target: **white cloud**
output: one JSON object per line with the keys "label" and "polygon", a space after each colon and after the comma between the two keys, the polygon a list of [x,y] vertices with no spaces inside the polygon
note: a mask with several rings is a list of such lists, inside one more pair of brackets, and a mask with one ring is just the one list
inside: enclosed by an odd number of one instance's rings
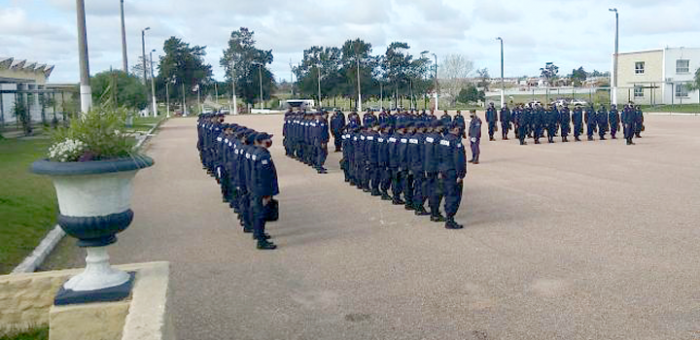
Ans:
{"label": "white cloud", "polygon": [[[218,61],[232,31],[244,26],[254,31],[259,48],[272,49],[275,57],[272,69],[280,78],[289,79],[289,58],[295,64],[299,62],[303,50],[313,45],[340,46],[348,39],[360,38],[373,44],[375,54],[383,53],[392,41],[408,42],[414,55],[425,49],[438,54],[462,53],[473,59],[477,68],[487,67],[494,75],[500,68],[500,51],[497,36],[503,37],[505,42],[506,75],[534,74],[548,61],[554,61],[564,72],[582,65],[587,69],[607,70],[610,66],[615,18],[607,9],[612,6],[607,0],[569,0],[565,4],[557,0],[534,0],[525,2],[512,0],[479,1],[475,0],[221,0],[125,0],[129,60],[132,65],[141,54],[141,29],[151,26],[145,38],[148,50],[155,48],[159,54],[163,41],[174,35],[193,45],[207,45],[207,61],[213,65],[216,78],[224,77]],[[74,0],[10,0],[0,11],[0,54],[57,65],[52,82],[78,81]],[[700,1],[682,0],[666,3],[655,0],[617,0],[614,4],[620,11],[620,46],[623,51],[671,46],[697,46],[697,35],[700,30]],[[119,1],[86,1],[92,73],[121,65]]]}

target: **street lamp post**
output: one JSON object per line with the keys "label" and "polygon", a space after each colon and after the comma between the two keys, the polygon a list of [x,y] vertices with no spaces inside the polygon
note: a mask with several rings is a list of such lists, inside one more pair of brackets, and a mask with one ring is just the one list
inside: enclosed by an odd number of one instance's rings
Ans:
{"label": "street lamp post", "polygon": [[87,39],[86,24],[84,0],[76,0],[78,35],[78,44],[80,71],[80,90],[81,112],[86,113],[89,111],[92,105],[92,96],[89,75],[89,59]]}
{"label": "street lamp post", "polygon": [[263,100],[264,102],[263,95],[262,76],[262,70],[263,64],[261,63],[258,64],[259,68],[259,75],[260,93],[260,108],[262,111],[263,107]]}
{"label": "street lamp post", "polygon": [[617,8],[613,8],[608,11],[614,12],[616,21],[615,26],[615,49],[613,67],[613,86],[611,100],[613,104],[617,105],[617,97],[618,75],[618,64],[619,30],[619,14]]}
{"label": "street lamp post", "polygon": [[231,109],[233,115],[237,115],[238,114],[237,110],[237,106],[236,85],[235,71],[233,59],[232,57],[231,68],[232,89],[233,102],[233,106],[232,111]]}
{"label": "street lamp post", "polygon": [[362,111],[362,105],[361,101],[362,101],[361,93],[360,74],[360,69],[359,56],[357,56],[357,73],[358,93],[358,100],[357,111],[360,112]]}
{"label": "street lamp post", "polygon": [[166,117],[169,118],[170,118],[170,114],[169,97],[169,86],[170,80],[166,80],[165,82],[166,92]]}
{"label": "street lamp post", "polygon": [[155,89],[154,70],[152,53],[156,51],[154,48],[150,53],[150,61],[151,81],[152,103],[153,110],[152,112],[154,117],[158,116],[157,115],[157,109],[156,94]]}
{"label": "street lamp post", "polygon": [[503,40],[501,37],[495,38],[500,41],[501,53],[501,106],[502,108],[505,104],[504,85],[504,57]]}
{"label": "street lamp post", "polygon": [[147,77],[147,69],[148,71],[147,65],[147,61],[145,51],[145,32],[151,28],[147,27],[142,30],[142,51],[143,69],[143,73],[144,85],[146,85],[146,88],[147,96],[148,98]]}
{"label": "street lamp post", "polygon": [[318,93],[319,107],[322,107],[321,92],[321,70],[319,66],[317,66],[318,74]]}
{"label": "street lamp post", "polygon": [[120,0],[121,20],[121,26],[122,44],[122,48],[123,66],[124,72],[128,74],[128,64],[127,47],[126,32],[125,27],[124,4],[124,0]]}
{"label": "street lamp post", "polygon": [[438,72],[438,60],[437,55],[434,53],[432,54],[435,60],[435,80],[436,90],[436,94],[435,111],[439,111],[439,91]]}

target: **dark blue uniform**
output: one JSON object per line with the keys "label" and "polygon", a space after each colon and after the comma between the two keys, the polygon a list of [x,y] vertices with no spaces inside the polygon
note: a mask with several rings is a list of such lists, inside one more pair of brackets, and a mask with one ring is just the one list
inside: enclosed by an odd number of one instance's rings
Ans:
{"label": "dark blue uniform", "polygon": [[591,105],[586,109],[584,119],[587,126],[587,131],[588,141],[593,140],[593,136],[596,131],[597,125],[597,115],[595,110],[593,106]]}
{"label": "dark blue uniform", "polygon": [[445,212],[447,217],[446,228],[456,228],[462,227],[455,222],[454,218],[459,208],[461,202],[463,186],[463,180],[467,172],[465,151],[459,136],[450,133],[441,139],[439,147],[440,160],[439,169],[444,181],[445,197]]}
{"label": "dark blue uniform", "polygon": [[269,152],[266,148],[260,147],[254,147],[253,153],[251,157],[250,165],[252,181],[251,182],[251,204],[254,238],[258,240],[258,249],[264,245],[268,244],[265,234],[265,225],[268,214],[269,216],[270,202],[272,197],[279,194],[279,190],[276,169]]}
{"label": "dark blue uniform", "polygon": [[[442,185],[438,176],[440,159],[439,147],[442,136],[439,132],[433,131],[425,135],[424,144],[424,150],[423,154],[424,158],[424,170],[426,174],[426,193],[428,197],[428,203],[430,208],[431,218],[432,221],[440,221],[445,219],[440,213],[440,204],[443,196]],[[439,124],[431,124],[431,128],[435,129],[442,125]]]}
{"label": "dark blue uniform", "polygon": [[608,129],[608,113],[604,106],[601,106],[601,107],[596,116],[597,123],[599,136],[601,140],[605,140],[605,135]]}
{"label": "dark blue uniform", "polygon": [[486,120],[488,124],[488,128],[489,140],[494,140],[493,136],[497,127],[497,124],[496,126],[498,120],[496,110],[492,105],[487,108],[486,115]]}
{"label": "dark blue uniform", "polygon": [[608,115],[608,119],[610,128],[611,137],[612,139],[616,139],[616,134],[619,129],[620,125],[620,115],[616,107],[612,106]]}
{"label": "dark blue uniform", "polygon": [[561,125],[561,131],[562,141],[564,142],[568,142],[568,136],[570,132],[571,124],[571,114],[569,108],[566,106],[564,106],[559,113],[559,122]]}
{"label": "dark blue uniform", "polygon": [[500,114],[500,119],[502,131],[502,139],[504,140],[508,140],[508,134],[511,127],[511,123],[512,117],[510,109],[506,106],[505,106],[501,109]]}
{"label": "dark blue uniform", "polygon": [[341,151],[342,145],[342,138],[343,130],[345,126],[346,122],[345,116],[341,111],[336,111],[334,115],[332,116],[330,124],[331,132],[334,138],[335,152]]}
{"label": "dark blue uniform", "polygon": [[576,106],[572,114],[573,129],[573,133],[576,141],[580,141],[580,140],[579,136],[583,133],[584,129],[583,128],[583,110],[580,106]]}
{"label": "dark blue uniform", "polygon": [[469,133],[470,144],[472,155],[471,162],[478,164],[479,160],[480,152],[480,147],[481,129],[482,121],[478,116],[474,116],[470,122]]}
{"label": "dark blue uniform", "polygon": [[[423,132],[417,131],[409,138],[408,151],[408,159],[410,175],[413,177],[413,189],[414,187],[412,202],[413,203],[412,207],[418,215],[426,215],[427,213],[424,208],[424,205],[427,195],[425,187],[426,183],[426,178],[424,168],[424,155],[425,149],[424,145],[425,141],[425,136]],[[422,122],[417,124],[417,129],[423,129],[425,125]]]}

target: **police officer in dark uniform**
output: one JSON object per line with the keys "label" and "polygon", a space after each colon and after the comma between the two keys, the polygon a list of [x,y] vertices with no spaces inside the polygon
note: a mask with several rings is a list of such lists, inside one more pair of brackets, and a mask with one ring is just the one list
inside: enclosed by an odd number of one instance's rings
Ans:
{"label": "police officer in dark uniform", "polygon": [[276,245],[268,241],[269,236],[265,232],[265,226],[271,203],[273,196],[278,195],[279,191],[276,169],[268,150],[272,143],[272,135],[265,133],[259,133],[255,139],[255,149],[252,156],[252,170],[253,176],[251,191],[251,205],[254,236],[257,241],[257,248],[264,250],[271,250],[276,248]]}
{"label": "police officer in dark uniform", "polygon": [[592,141],[594,140],[593,136],[596,131],[597,125],[597,115],[594,107],[592,103],[591,103],[589,107],[586,109],[584,119],[585,117],[585,122],[587,126],[587,131],[588,141]]}
{"label": "police officer in dark uniform", "polygon": [[376,138],[378,157],[377,155],[378,163],[378,169],[380,173],[380,184],[381,200],[389,200],[393,199],[389,196],[388,191],[390,189],[392,177],[389,165],[389,139],[391,135],[391,127],[388,123],[384,123],[380,126],[381,134]]}
{"label": "police officer in dark uniform", "polygon": [[519,113],[517,115],[517,128],[518,138],[521,145],[527,145],[526,139],[528,132],[528,128],[531,123],[529,120],[531,118],[531,114],[529,108],[523,108],[522,103],[518,109]]}
{"label": "police officer in dark uniform", "polygon": [[636,120],[635,113],[634,109],[630,103],[624,108],[622,116],[622,120],[624,136],[626,140],[626,145],[634,145],[633,138],[636,130],[635,124]]}
{"label": "police officer in dark uniform", "polygon": [[601,104],[600,109],[597,114],[598,134],[599,132],[600,140],[606,140],[605,135],[608,129],[608,112],[605,107],[605,106]]}
{"label": "police officer in dark uniform", "polygon": [[551,107],[547,110],[545,114],[546,116],[545,121],[546,119],[547,134],[549,144],[550,143],[554,143],[554,138],[557,133],[557,129],[559,122],[559,113],[555,105],[551,105]]}
{"label": "police officer in dark uniform", "polygon": [[469,130],[470,148],[471,146],[472,157],[469,162],[475,164],[479,164],[480,148],[481,128],[482,122],[480,118],[476,114],[476,110],[471,110],[470,113],[471,120]]}
{"label": "police officer in dark uniform", "polygon": [[537,104],[533,110],[533,125],[535,144],[540,144],[539,140],[543,135],[546,117],[545,118],[544,110],[541,105]]}
{"label": "police officer in dark uniform", "polygon": [[520,123],[522,112],[522,104],[517,104],[513,109],[511,113],[511,119],[513,126],[514,133],[516,137],[516,138],[520,140]]}
{"label": "police officer in dark uniform", "polygon": [[363,117],[363,126],[366,127],[371,127],[377,122],[377,118],[372,110],[368,109],[366,114]]}
{"label": "police officer in dark uniform", "polygon": [[512,117],[511,112],[506,103],[505,105],[505,102],[500,112],[500,119],[502,131],[502,139],[504,140],[508,140],[508,134],[511,127],[511,123]]}
{"label": "police officer in dark uniform", "polygon": [[330,124],[332,134],[334,138],[335,152],[340,152],[342,147],[342,139],[343,129],[346,123],[345,115],[340,110],[336,110],[332,116]]}
{"label": "police officer in dark uniform", "polygon": [[452,124],[449,129],[449,133],[441,139],[439,148],[440,158],[440,163],[439,168],[445,190],[445,203],[446,221],[445,228],[450,229],[460,229],[464,227],[457,223],[454,218],[459,208],[461,201],[463,186],[463,181],[467,172],[465,151],[459,135],[459,128],[456,124]]}
{"label": "police officer in dark uniform", "polygon": [[447,110],[444,110],[443,114],[440,118],[440,122],[441,121],[443,125],[447,125],[451,124],[452,120],[451,116],[449,115]]}
{"label": "police officer in dark uniform", "polygon": [[440,207],[443,194],[442,185],[439,176],[440,153],[439,146],[443,136],[442,133],[443,127],[441,122],[435,120],[430,123],[430,130],[425,134],[424,145],[424,168],[426,175],[426,193],[428,197],[428,202],[430,209],[430,219],[434,222],[444,222],[445,218],[440,212]]}
{"label": "police officer in dark uniform", "polygon": [[610,126],[611,139],[617,139],[616,134],[619,129],[620,125],[620,116],[618,111],[616,105],[613,104],[608,115],[609,126]]}
{"label": "police officer in dark uniform", "polygon": [[494,137],[493,136],[495,132],[497,129],[497,122],[498,120],[496,110],[493,103],[491,102],[488,107],[486,113],[486,120],[488,124],[488,127],[489,141],[495,141]]}
{"label": "police officer in dark uniform", "polygon": [[573,130],[574,137],[577,142],[581,141],[579,137],[583,132],[583,110],[580,105],[581,104],[576,104],[572,114]]}
{"label": "police officer in dark uniform", "polygon": [[315,158],[314,161],[314,167],[320,175],[328,172],[324,167],[328,152],[327,145],[329,141],[329,136],[328,125],[323,113],[319,111],[316,115],[316,119],[313,124],[314,132],[312,135],[314,137],[313,144],[315,152],[314,153]]}
{"label": "police officer in dark uniform", "polygon": [[392,183],[391,187],[392,191],[392,203],[395,205],[400,205],[405,204],[405,201],[400,198],[403,192],[403,180],[402,173],[400,170],[400,139],[403,138],[403,133],[405,126],[397,123],[396,128],[393,133],[389,138],[389,143],[388,147],[389,155],[389,167],[391,174]]}
{"label": "police officer in dark uniform", "polygon": [[379,166],[379,149],[380,145],[378,142],[380,126],[376,121],[367,133],[366,140],[366,150],[368,167],[369,185],[372,196],[381,196],[380,190],[381,172]]}
{"label": "police officer in dark uniform", "polygon": [[562,142],[568,142],[568,136],[570,132],[571,124],[571,113],[567,103],[565,103],[559,113],[559,122],[561,125],[561,132]]}
{"label": "police officer in dark uniform", "polygon": [[415,124],[409,121],[406,125],[405,132],[400,136],[399,153],[399,164],[401,175],[403,182],[402,188],[403,188],[405,204],[405,209],[409,210],[413,209],[413,202],[412,204],[414,189],[413,182],[413,177],[410,170],[409,141],[412,137],[415,131]]}
{"label": "police officer in dark uniform", "polygon": [[645,130],[644,121],[644,116],[640,106],[636,105],[634,110],[635,116],[635,136],[638,138],[642,138],[641,136],[641,132]]}
{"label": "police officer in dark uniform", "polygon": [[408,146],[409,166],[410,173],[413,178],[413,185],[414,189],[412,202],[414,203],[412,207],[415,211],[415,214],[419,216],[430,215],[424,208],[424,204],[427,197],[425,169],[424,160],[426,123],[422,121],[415,123],[416,130],[414,134],[410,137]]}
{"label": "police officer in dark uniform", "polygon": [[456,114],[453,120],[454,122],[460,126],[462,132],[461,134],[462,138],[466,138],[466,122],[464,117],[461,112],[461,110],[457,110]]}

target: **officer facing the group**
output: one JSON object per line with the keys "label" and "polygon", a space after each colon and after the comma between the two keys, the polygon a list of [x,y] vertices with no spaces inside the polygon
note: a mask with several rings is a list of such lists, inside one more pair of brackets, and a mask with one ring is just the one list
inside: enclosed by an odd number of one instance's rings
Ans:
{"label": "officer facing the group", "polygon": [[336,110],[331,118],[330,126],[331,128],[331,132],[334,138],[335,152],[340,152],[342,148],[342,137],[343,129],[346,123],[345,115],[340,110]]}
{"label": "officer facing the group", "polygon": [[626,140],[626,145],[634,145],[633,139],[636,129],[635,125],[636,119],[634,109],[631,103],[623,109],[622,120],[624,136]]}
{"label": "officer facing the group", "polygon": [[619,129],[620,125],[620,116],[618,111],[616,105],[612,104],[611,107],[608,117],[609,124],[610,128],[611,137],[612,139],[616,139],[616,134]]}
{"label": "officer facing the group", "polygon": [[586,110],[584,118],[585,118],[585,122],[587,126],[587,133],[588,141],[592,141],[594,140],[593,136],[596,131],[597,123],[597,115],[594,107],[592,103],[589,106]]}
{"label": "officer facing the group", "polygon": [[454,218],[459,208],[461,201],[463,186],[463,180],[467,173],[466,158],[465,151],[459,135],[459,126],[453,123],[449,128],[449,132],[440,142],[439,150],[440,156],[440,163],[439,167],[441,178],[442,176],[445,192],[445,205],[446,221],[445,228],[450,229],[460,229],[464,227],[457,223]]}
{"label": "officer facing the group", "polygon": [[559,122],[561,125],[561,132],[562,142],[568,142],[568,136],[570,131],[571,123],[571,114],[569,109],[568,104],[565,103],[563,107],[560,111],[559,116],[560,117]]}
{"label": "officer facing the group", "polygon": [[486,120],[488,124],[488,127],[489,141],[493,141],[495,140],[493,136],[494,136],[495,131],[497,131],[497,122],[498,120],[496,110],[493,103],[490,103],[488,109],[487,107],[486,116]]}
{"label": "officer facing the group", "polygon": [[604,105],[601,104],[600,109],[597,114],[598,134],[599,132],[600,140],[606,140],[605,135],[608,129],[608,113]]}
{"label": "officer facing the group", "polygon": [[476,110],[470,110],[470,116],[471,120],[469,130],[470,145],[472,154],[472,159],[468,162],[475,164],[479,164],[480,148],[481,128],[482,122],[480,118],[476,114]]}
{"label": "officer facing the group", "polygon": [[581,141],[579,137],[583,132],[583,110],[580,105],[581,104],[577,104],[573,111],[572,116],[573,127],[574,131],[573,131],[575,139],[577,142]]}
{"label": "officer facing the group", "polygon": [[508,140],[508,134],[511,127],[511,119],[512,121],[511,112],[509,108],[505,102],[500,112],[500,118],[502,133],[502,139],[504,140]]}
{"label": "officer facing the group", "polygon": [[442,124],[447,126],[447,125],[451,124],[452,120],[451,116],[449,115],[447,110],[444,110],[443,114],[440,118],[440,120],[442,123]]}

